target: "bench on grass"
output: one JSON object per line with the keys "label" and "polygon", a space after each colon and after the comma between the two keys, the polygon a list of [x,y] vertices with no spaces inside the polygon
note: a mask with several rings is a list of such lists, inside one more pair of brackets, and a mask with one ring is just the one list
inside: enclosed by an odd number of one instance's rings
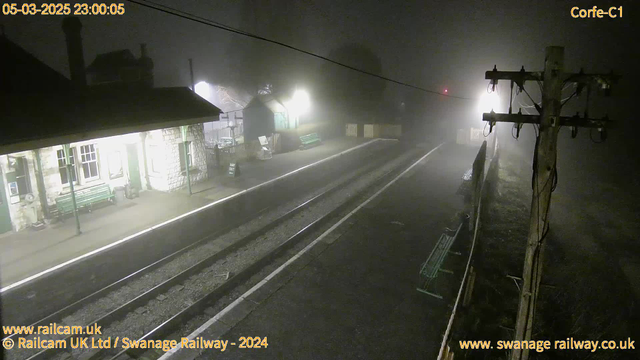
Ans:
{"label": "bench on grass", "polygon": [[[108,184],[102,184],[85,188],[75,191],[76,204],[78,209],[83,208],[87,208],[91,212],[93,205],[104,201],[109,201],[113,202],[115,196],[112,192]],[[66,193],[55,198],[57,210],[58,210],[57,215],[61,217],[69,213],[73,213],[73,202],[71,193]]]}
{"label": "bench on grass", "polygon": [[442,265],[454,242],[462,226],[461,223],[454,235],[448,235],[447,233],[443,233],[440,237],[434,248],[429,256],[422,266],[419,273],[420,278],[419,285],[417,288],[418,291],[442,300],[442,296],[434,292],[433,288],[434,283],[440,272],[452,274],[454,272],[442,268]]}
{"label": "bench on grass", "polygon": [[321,139],[317,133],[312,133],[306,135],[300,136],[300,138],[301,144],[300,149],[305,149],[321,144]]}

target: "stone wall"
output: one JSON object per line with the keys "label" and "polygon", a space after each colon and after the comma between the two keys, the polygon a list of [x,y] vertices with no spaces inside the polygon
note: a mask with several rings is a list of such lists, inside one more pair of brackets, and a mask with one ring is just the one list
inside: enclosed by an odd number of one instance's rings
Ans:
{"label": "stone wall", "polygon": [[[104,183],[109,184],[112,190],[116,187],[125,185],[129,178],[127,144],[134,144],[138,159],[141,180],[143,187],[148,189],[145,170],[145,161],[140,133],[132,133],[112,137],[96,139],[70,144],[71,148],[74,148],[77,180],[74,186],[76,190]],[[181,128],[175,127],[159,130],[149,131],[146,140],[146,159],[149,176],[149,183],[152,189],[163,191],[171,191],[186,187],[186,174],[180,170],[180,146],[182,146]],[[37,163],[34,150],[31,150],[8,155],[14,157],[22,157],[26,159],[30,178],[31,192],[35,199],[31,202],[15,197],[12,205],[8,187],[7,174],[14,172],[9,167],[8,156],[0,156],[0,165],[4,177],[6,198],[14,231],[19,231],[44,218],[44,210],[41,205],[37,180]],[[62,184],[56,151],[63,149],[61,144],[40,149],[43,182],[48,206],[54,208],[56,198],[62,193],[68,193],[70,189],[69,184]],[[187,140],[191,141],[192,163],[190,174],[192,185],[208,178],[203,124],[189,125]],[[94,144],[98,162],[99,176],[95,178],[85,179],[81,162],[80,146]],[[109,171],[110,162],[114,169],[122,169],[121,173],[112,176],[113,170]]]}
{"label": "stone wall", "polygon": [[[180,168],[180,146],[182,146],[182,137],[180,127],[162,129],[163,140],[164,138],[166,160],[165,167],[165,172],[167,180],[167,191],[176,190],[187,186],[186,175]],[[203,124],[189,125],[189,129],[186,140],[191,142],[191,151],[193,151],[192,157],[193,161],[190,170],[190,176],[192,185],[207,178],[207,168]]]}
{"label": "stone wall", "polygon": [[7,175],[15,171],[9,168],[9,161],[8,156],[0,156],[0,165],[4,179],[5,189],[1,189],[5,192],[14,231],[18,231],[23,229],[42,218],[42,215],[36,178],[36,165],[35,156],[33,151],[26,151],[10,154],[10,156],[26,158],[29,175],[29,180],[31,187],[31,193],[34,197],[33,202],[29,203],[23,199],[15,203],[12,202],[8,188],[9,186],[7,179]]}

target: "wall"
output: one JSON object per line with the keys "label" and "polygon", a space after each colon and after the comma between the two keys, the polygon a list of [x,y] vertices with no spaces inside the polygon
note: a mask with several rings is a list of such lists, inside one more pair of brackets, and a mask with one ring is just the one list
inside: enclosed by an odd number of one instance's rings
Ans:
{"label": "wall", "polygon": [[386,138],[398,138],[402,137],[402,125],[386,124],[380,124],[380,136]]}
{"label": "wall", "polygon": [[147,132],[147,137],[145,142],[147,157],[147,165],[149,173],[149,180],[151,188],[152,189],[163,191],[168,191],[169,187],[166,174],[167,164],[165,160],[169,151],[169,147],[165,144],[164,139],[163,130],[156,130]]}
{"label": "wall", "polygon": [[367,138],[376,138],[380,137],[380,124],[365,124],[364,127],[364,137]]}
{"label": "wall", "polygon": [[346,125],[346,136],[353,137],[357,137],[357,124],[353,123],[349,123],[347,124]]}
{"label": "wall", "polygon": [[[130,177],[127,150],[127,144],[134,144],[139,164],[140,178],[144,189],[149,189],[145,176],[145,161],[141,133],[133,133],[124,135],[95,139],[69,144],[75,151],[75,167],[77,176],[74,185],[75,190],[106,183],[113,189],[127,184]],[[182,135],[179,127],[148,131],[145,142],[147,166],[149,173],[149,184],[153,190],[170,191],[186,186],[186,177],[180,170],[179,148],[182,144]],[[36,158],[33,150],[9,154],[16,157],[24,156],[27,162],[32,193],[35,199],[29,204],[24,199],[12,205],[8,188],[7,173],[11,174],[8,164],[8,156],[0,156],[0,164],[5,182],[5,191],[14,231],[19,231],[45,217],[38,192]],[[70,184],[62,184],[57,155],[57,151],[63,149],[62,144],[40,149],[43,182],[47,201],[49,208],[55,208],[55,200],[59,195],[70,191]],[[207,170],[203,124],[189,125],[187,140],[192,142],[193,162],[190,170],[191,182],[196,183],[207,178]],[[86,179],[81,163],[81,146],[91,144],[95,147],[99,173],[98,178]]]}
{"label": "wall", "polygon": [[[75,190],[104,183],[108,183],[112,189],[117,186],[123,186],[127,183],[128,175],[128,161],[125,143],[136,143],[140,140],[137,132],[132,134],[96,139],[69,144],[71,148],[75,148],[77,181],[74,185]],[[53,206],[55,203],[55,198],[62,193],[67,193],[71,190],[69,184],[62,185],[60,171],[58,167],[57,151],[63,149],[62,145],[58,145],[41,149],[41,159],[44,181],[48,203]],[[80,147],[84,145],[89,145],[94,144],[97,153],[99,170],[99,178],[95,179],[85,179],[81,164],[81,156]],[[110,174],[109,163],[111,157],[118,156],[114,154],[119,154],[122,170],[122,174],[111,178]]]}
{"label": "wall", "polygon": [[[77,190],[96,185],[106,183],[110,185],[111,189],[118,186],[124,186],[128,180],[128,162],[126,144],[139,144],[139,132],[125,135],[89,140],[70,144],[70,148],[75,150],[75,171],[77,175],[74,184],[74,189]],[[10,204],[9,207],[14,231],[22,230],[32,223],[41,220],[45,217],[38,190],[37,181],[37,168],[34,150],[10,154],[10,156],[25,156],[28,163],[31,187],[35,200],[30,204],[23,200],[16,204]],[[70,191],[70,184],[62,184],[61,174],[58,162],[57,151],[63,149],[62,145],[40,148],[40,158],[43,182],[47,204],[50,209],[55,209],[55,200],[59,195]],[[92,179],[85,178],[81,163],[81,146],[94,144],[96,153],[99,177]],[[0,161],[4,173],[8,170],[8,156],[1,156]],[[141,173],[143,171],[141,161]]]}
{"label": "wall", "polygon": [[[180,128],[176,127],[161,130],[165,145],[164,149],[166,162],[165,166],[166,182],[166,188],[161,190],[169,191],[178,189],[187,186],[186,176],[180,169],[180,152],[179,148],[182,144],[182,137]],[[196,183],[207,178],[207,170],[203,124],[189,125],[189,130],[187,136],[187,141],[192,141],[193,161],[190,171],[191,184]]]}
{"label": "wall", "polygon": [[9,195],[7,176],[14,172],[9,166],[8,156],[0,156],[0,164],[4,178],[5,188],[1,190],[5,192],[14,231],[22,230],[32,223],[41,219],[43,215],[41,209],[36,179],[36,166],[35,157],[33,151],[24,151],[10,154],[10,156],[22,157],[26,158],[29,175],[29,179],[31,186],[31,192],[34,196],[34,201],[28,204],[27,201],[23,200],[13,204]]}
{"label": "wall", "polygon": [[244,138],[247,143],[253,140],[257,140],[260,135],[268,136],[275,132],[274,116],[272,112],[262,104],[249,108],[244,109]]}

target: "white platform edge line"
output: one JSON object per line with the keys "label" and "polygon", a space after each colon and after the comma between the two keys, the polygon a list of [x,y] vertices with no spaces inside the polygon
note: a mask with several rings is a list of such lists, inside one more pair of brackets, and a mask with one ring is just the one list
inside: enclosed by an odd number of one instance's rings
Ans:
{"label": "white platform edge line", "polygon": [[[258,283],[251,288],[230,304],[202,325],[186,337],[190,340],[194,339],[230,311],[245,300],[249,296],[277,275],[284,269],[308,251],[358,211],[378,196],[394,183],[445,143],[441,143],[419,159],[370,197],[328,229],[312,242],[279,267]],[[179,345],[173,348],[160,357],[159,360],[165,360],[176,354],[181,348],[180,342]]]}
{"label": "white platform edge line", "polygon": [[0,289],[0,293],[2,293],[32,281],[49,273],[55,271],[86,258],[104,251],[110,248],[128,241],[152,230],[157,229],[171,223],[201,211],[210,207],[229,200],[240,195],[254,191],[261,187],[269,184],[306,169],[317,165],[378,141],[389,141],[397,139],[390,139],[376,138],[328,157],[307,165],[275,178],[254,186],[248,189],[242,190],[227,197],[220,199],[188,212],[150,227],[128,236],[122,239],[99,248],[59,264],[23,279],[6,286]]}

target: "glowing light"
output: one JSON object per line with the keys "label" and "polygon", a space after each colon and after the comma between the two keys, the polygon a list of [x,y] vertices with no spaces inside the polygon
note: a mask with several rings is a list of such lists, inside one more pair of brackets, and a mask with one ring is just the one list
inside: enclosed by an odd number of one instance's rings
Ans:
{"label": "glowing light", "polygon": [[198,82],[195,86],[195,92],[200,96],[205,99],[210,100],[211,92],[211,85],[204,81],[200,81],[202,82]]}
{"label": "glowing light", "polygon": [[478,105],[478,111],[481,113],[488,113],[492,111],[498,111],[500,106],[500,100],[496,92],[487,93],[485,90],[481,95]]}
{"label": "glowing light", "polygon": [[293,116],[297,116],[301,115],[305,113],[309,110],[310,106],[310,100],[309,95],[306,91],[302,90],[296,90],[291,100],[285,103],[285,105],[291,114]]}
{"label": "glowing light", "polygon": [[448,93],[448,89],[444,89],[444,93],[447,94]]}

